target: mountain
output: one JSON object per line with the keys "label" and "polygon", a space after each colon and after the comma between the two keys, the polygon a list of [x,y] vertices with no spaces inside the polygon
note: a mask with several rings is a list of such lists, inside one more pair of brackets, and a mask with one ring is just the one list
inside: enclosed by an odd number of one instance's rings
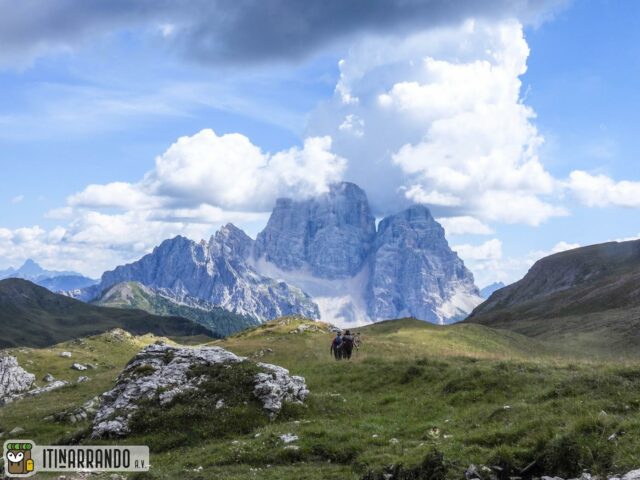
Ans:
{"label": "mountain", "polygon": [[42,268],[39,264],[29,258],[19,269],[10,268],[6,270],[0,271],[0,280],[7,278],[20,278],[31,281],[56,293],[86,288],[97,283],[97,281],[86,277],[78,273],[70,271],[53,271]]}
{"label": "mountain", "polygon": [[505,284],[503,282],[499,281],[500,282],[495,282],[488,285],[481,289],[480,290],[480,296],[486,300],[487,299],[496,291],[500,289],[505,287]]}
{"label": "mountain", "polygon": [[463,318],[481,301],[471,273],[448,245],[442,227],[435,221],[426,207],[417,205],[382,220],[376,229],[365,192],[356,185],[344,182],[332,186],[327,193],[314,198],[297,201],[290,199],[279,199],[266,227],[257,237],[254,251],[255,269],[263,274],[298,286],[310,295],[319,306],[322,320],[345,325],[357,325],[385,319],[412,316],[434,323],[448,323]]}
{"label": "mountain", "polygon": [[40,279],[33,282],[55,293],[60,293],[89,287],[98,283],[96,280],[79,275],[63,275]]}
{"label": "mountain", "polygon": [[385,218],[379,223],[374,252],[371,257],[371,270],[369,280],[369,313],[372,319],[388,319],[412,316],[434,323],[445,324],[464,318],[481,300],[472,275],[446,241],[444,229],[434,219],[426,207],[416,205],[404,211]]}
{"label": "mountain", "polygon": [[402,316],[414,316],[426,321],[443,324],[461,319],[482,301],[471,273],[448,245],[442,228],[426,207],[417,205],[382,220],[377,228],[365,192],[355,184],[344,182],[332,185],[326,193],[307,199],[278,199],[267,224],[254,241],[241,230],[229,223],[207,241],[195,242],[183,237],[166,240],[150,254],[133,263],[103,274],[100,284],[72,294],[77,298],[94,301],[103,290],[123,282],[138,282],[179,303],[189,303],[194,299],[263,321],[290,314],[298,314],[339,324],[354,326]]}
{"label": "mountain", "polygon": [[8,267],[10,268],[4,270],[0,270],[0,280],[6,278],[10,277],[16,270],[16,269],[12,267]]}
{"label": "mountain", "polygon": [[21,278],[33,281],[36,280],[61,276],[81,276],[79,273],[67,271],[52,271],[44,269],[37,263],[31,259],[27,259],[21,267],[17,269],[10,268],[7,270],[0,272],[0,279],[7,278]]}
{"label": "mountain", "polygon": [[94,303],[95,305],[119,308],[140,309],[156,315],[168,316],[177,316],[189,319],[207,328],[217,336],[224,337],[249,327],[259,325],[258,321],[251,317],[231,312],[194,297],[185,297],[179,302],[174,299],[169,291],[158,290],[147,287],[137,282],[123,282],[115,285],[106,290]]}
{"label": "mountain", "polygon": [[269,319],[284,315],[299,314],[313,318],[319,317],[318,308],[307,294],[296,287],[261,275],[252,268],[248,261],[253,247],[253,240],[235,226],[228,224],[217,232],[208,242],[202,241],[198,243],[180,236],[164,242],[151,253],[134,263],[118,267],[114,270],[103,274],[99,287],[100,291],[122,282],[135,281],[152,288],[171,292],[172,297],[180,302],[182,298],[194,297],[242,315],[248,315],[256,319]]}
{"label": "mountain", "polygon": [[126,310],[93,306],[65,296],[56,294],[27,280],[19,279],[4,279],[0,283],[0,348],[19,346],[30,346],[43,347],[67,340],[100,333],[115,328],[121,328],[136,334],[152,333],[169,337],[200,335],[211,335],[207,329],[185,318],[156,316],[140,310]]}
{"label": "mountain", "polygon": [[629,348],[636,348],[640,340],[640,241],[630,241],[599,244],[558,253],[544,258],[535,263],[523,279],[492,294],[489,299],[474,310],[466,321],[515,331],[531,336],[553,340],[558,343],[567,342],[589,345],[595,348],[606,345],[607,348],[623,350]]}
{"label": "mountain", "polygon": [[262,257],[279,268],[288,271],[305,268],[315,277],[331,279],[350,277],[358,273],[366,260],[376,235],[375,219],[371,213],[365,192],[354,184],[346,182],[332,185],[327,193],[311,199],[300,201],[279,198],[264,230],[258,234],[255,245],[254,254],[257,258]]}

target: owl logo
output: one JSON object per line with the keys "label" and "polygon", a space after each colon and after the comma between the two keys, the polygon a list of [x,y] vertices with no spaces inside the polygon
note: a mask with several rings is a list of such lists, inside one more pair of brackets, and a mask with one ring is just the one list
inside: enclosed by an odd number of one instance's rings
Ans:
{"label": "owl logo", "polygon": [[5,460],[7,473],[11,476],[29,476],[35,469],[34,461],[31,456],[31,452],[33,447],[33,443],[23,442],[12,442],[5,445]]}

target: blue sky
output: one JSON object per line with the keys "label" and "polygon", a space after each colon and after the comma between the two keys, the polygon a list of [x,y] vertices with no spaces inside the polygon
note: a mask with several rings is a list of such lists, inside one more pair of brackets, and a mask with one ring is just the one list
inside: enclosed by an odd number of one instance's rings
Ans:
{"label": "blue sky", "polygon": [[[94,2],[94,10],[71,0],[27,1],[21,6],[0,0],[0,11],[7,25],[0,25],[0,192],[0,268],[17,265],[30,256],[50,268],[76,270],[94,276],[123,262],[135,260],[168,236],[207,237],[229,220],[254,235],[262,226],[277,195],[300,197],[322,191],[331,181],[350,180],[364,187],[379,218],[415,202],[426,203],[447,228],[449,241],[472,269],[480,287],[494,280],[515,281],[541,256],[570,247],[640,236],[640,170],[637,163],[640,48],[640,5],[632,1],[514,2],[433,2],[408,14],[393,1],[334,3],[322,11],[286,1],[273,2],[268,13],[278,20],[266,27],[257,3],[244,8],[222,0],[191,11],[179,1]],[[219,19],[222,8],[233,12],[236,25]],[[42,13],[35,21],[28,8],[39,8]]]}

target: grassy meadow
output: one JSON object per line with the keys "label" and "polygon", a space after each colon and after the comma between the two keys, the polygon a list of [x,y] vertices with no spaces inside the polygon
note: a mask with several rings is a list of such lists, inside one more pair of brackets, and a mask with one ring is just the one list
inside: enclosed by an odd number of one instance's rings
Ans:
{"label": "grassy meadow", "polygon": [[[285,366],[292,374],[304,376],[311,393],[304,406],[287,406],[275,422],[255,417],[255,424],[247,425],[247,409],[231,409],[222,432],[200,419],[210,406],[197,403],[180,411],[181,429],[174,415],[160,416],[122,443],[151,445],[152,471],[131,478],[170,479],[341,479],[376,480],[391,472],[399,479],[462,478],[471,463],[488,479],[488,472],[505,479],[515,475],[525,478],[547,474],[573,478],[585,470],[597,474],[622,473],[640,467],[640,364],[630,358],[598,360],[597,356],[560,355],[542,343],[517,334],[469,324],[440,327],[409,319],[385,322],[358,329],[364,342],[351,361],[335,361],[328,352],[332,334],[325,330],[293,333],[305,320],[287,317],[212,343],[255,360]],[[68,424],[41,419],[78,405],[109,388],[124,365],[143,346],[157,339],[151,336],[124,338],[106,334],[41,350],[13,349],[23,367],[41,377],[46,373],[68,380],[87,373],[92,380],[0,408],[0,430],[7,432],[17,426],[25,428],[25,435],[38,443],[79,441],[93,444],[86,436],[89,422]],[[72,361],[94,363],[99,368],[81,373],[68,369]],[[298,435],[299,440],[285,445],[279,438],[284,434]],[[72,351],[73,359],[58,357],[61,350]],[[192,414],[194,422],[182,421]]]}

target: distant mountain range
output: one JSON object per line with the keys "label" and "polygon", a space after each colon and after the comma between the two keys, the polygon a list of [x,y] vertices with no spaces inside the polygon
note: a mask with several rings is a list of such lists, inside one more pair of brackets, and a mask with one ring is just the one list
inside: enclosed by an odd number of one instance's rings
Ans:
{"label": "distant mountain range", "polygon": [[544,258],[535,263],[523,279],[493,293],[488,300],[477,307],[466,321],[509,330],[558,343],[579,343],[597,349],[604,345],[614,353],[632,349],[636,350],[640,344],[640,241],[599,244],[558,253]]}
{"label": "distant mountain range", "polygon": [[501,282],[495,282],[480,289],[480,294],[482,298],[486,300],[487,299],[496,291],[500,289],[505,287],[504,283],[500,281]]}
{"label": "distant mountain range", "polygon": [[211,336],[211,332],[204,327],[184,318],[152,315],[142,310],[128,310],[117,308],[108,308],[90,305],[68,297],[54,293],[27,280],[11,278],[0,281],[0,348],[20,346],[43,347],[71,339],[100,333],[115,328],[121,328],[135,334],[153,333],[160,336],[178,337],[200,335]]}
{"label": "distant mountain range", "polygon": [[195,242],[180,236],[166,241],[138,261],[104,273],[99,284],[74,294],[85,301],[96,300],[106,289],[124,282],[135,282],[162,293],[163,298],[187,304],[195,299],[262,321],[290,314],[298,314],[343,325],[363,324],[378,320],[411,316],[434,323],[448,323],[464,318],[482,299],[471,274],[445,240],[444,231],[425,206],[415,206],[385,218],[376,226],[365,192],[356,185],[347,182],[332,185],[327,193],[305,200],[279,199],[264,230],[253,240],[232,224],[226,225],[207,241]]}
{"label": "distant mountain range", "polygon": [[152,289],[136,282],[123,282],[115,285],[105,290],[99,298],[92,303],[101,306],[143,310],[156,315],[184,317],[206,327],[217,336],[224,337],[244,329],[260,324],[257,320],[249,316],[234,313],[204,301],[191,297],[183,298],[179,301],[171,296],[170,292],[166,293],[161,290]]}
{"label": "distant mountain range", "polygon": [[27,259],[22,266],[17,269],[12,267],[5,270],[0,270],[0,280],[8,278],[19,278],[29,280],[54,292],[62,292],[86,288],[99,282],[93,279],[88,278],[78,273],[70,271],[53,271],[44,269],[37,263],[31,259]]}

